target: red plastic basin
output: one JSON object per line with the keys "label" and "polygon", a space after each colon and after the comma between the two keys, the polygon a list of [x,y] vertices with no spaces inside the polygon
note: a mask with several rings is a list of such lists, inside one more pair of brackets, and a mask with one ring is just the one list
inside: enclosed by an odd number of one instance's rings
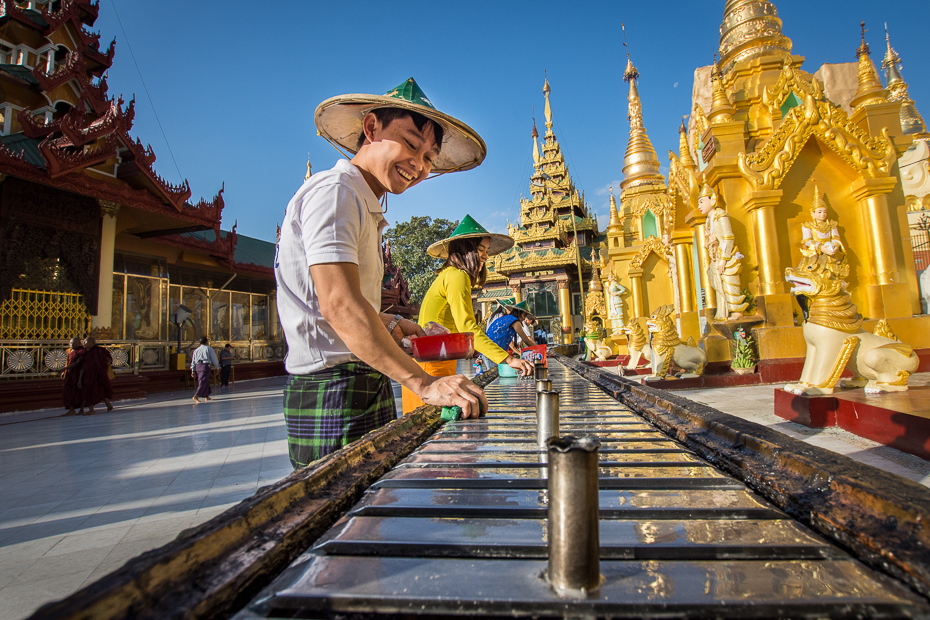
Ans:
{"label": "red plastic basin", "polygon": [[419,337],[411,340],[413,355],[416,360],[424,362],[450,360],[469,358],[474,355],[474,335],[470,332],[458,333]]}

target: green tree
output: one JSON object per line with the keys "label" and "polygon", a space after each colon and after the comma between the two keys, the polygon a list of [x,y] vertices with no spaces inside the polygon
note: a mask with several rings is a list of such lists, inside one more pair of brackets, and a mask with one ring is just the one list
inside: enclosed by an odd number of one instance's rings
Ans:
{"label": "green tree", "polygon": [[430,257],[426,251],[430,244],[450,236],[459,223],[440,218],[434,219],[428,216],[413,216],[409,221],[396,223],[388,229],[385,236],[390,242],[393,263],[402,269],[402,273],[409,285],[411,293],[411,303],[417,304],[421,303],[425,294],[435,277],[435,272],[444,261]]}

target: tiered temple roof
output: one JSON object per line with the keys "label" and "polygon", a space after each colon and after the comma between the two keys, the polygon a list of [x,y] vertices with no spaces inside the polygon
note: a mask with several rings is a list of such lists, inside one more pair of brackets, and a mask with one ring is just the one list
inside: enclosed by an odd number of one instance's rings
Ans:
{"label": "tiered temple roof", "polygon": [[191,190],[188,181],[175,185],[165,180],[154,170],[155,155],[152,149],[130,135],[134,116],[134,102],[109,96],[105,72],[111,66],[115,52],[115,39],[104,52],[100,48],[100,35],[88,30],[97,18],[100,3],[89,0],[41,0],[26,2],[1,0],[0,11],[0,173],[128,207],[133,211],[134,224],[127,232],[151,237],[212,228],[217,236],[223,207],[222,190],[209,202],[190,203]]}
{"label": "tiered temple roof", "polygon": [[535,120],[532,129],[534,170],[530,182],[530,198],[521,198],[520,226],[508,225],[508,232],[515,242],[515,246],[506,252],[492,258],[489,262],[489,283],[504,282],[508,276],[533,269],[565,268],[577,273],[579,244],[583,271],[589,271],[592,251],[591,244],[597,241],[600,236],[596,219],[591,216],[585,204],[584,198],[575,187],[559,143],[553,131],[552,111],[549,96],[551,89],[547,79],[544,84],[546,130],[540,148]]}

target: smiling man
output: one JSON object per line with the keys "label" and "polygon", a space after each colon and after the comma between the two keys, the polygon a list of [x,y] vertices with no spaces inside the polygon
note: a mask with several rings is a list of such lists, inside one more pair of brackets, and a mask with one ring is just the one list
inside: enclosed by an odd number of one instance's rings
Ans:
{"label": "smiling man", "polygon": [[389,378],[393,378],[429,404],[462,407],[464,417],[478,417],[480,404],[486,412],[488,406],[482,390],[460,375],[438,378],[427,375],[398,345],[404,336],[424,334],[412,321],[379,313],[383,273],[382,232],[387,225],[379,201],[386,193],[401,194],[433,173],[452,172],[476,167],[485,159],[486,147],[479,135],[465,124],[436,110],[412,77],[383,96],[353,94],[330,98],[319,105],[314,116],[319,134],[336,146],[354,154],[351,160],[341,160],[330,170],[315,174],[303,184],[288,205],[276,252],[275,267],[278,309],[288,346],[286,368],[290,376],[283,396],[291,464],[302,468],[396,418],[393,394]]}

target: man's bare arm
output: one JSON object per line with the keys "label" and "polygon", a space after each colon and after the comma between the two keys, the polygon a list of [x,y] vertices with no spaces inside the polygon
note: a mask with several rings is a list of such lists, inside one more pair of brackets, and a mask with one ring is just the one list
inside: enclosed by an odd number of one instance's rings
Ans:
{"label": "man's bare arm", "polygon": [[465,418],[478,416],[479,401],[486,412],[488,406],[483,391],[462,375],[436,378],[428,375],[402,351],[387,330],[382,319],[361,293],[358,265],[350,263],[327,263],[310,266],[310,272],[318,297],[323,317],[352,352],[363,361],[413,391],[427,404],[461,407]]}

